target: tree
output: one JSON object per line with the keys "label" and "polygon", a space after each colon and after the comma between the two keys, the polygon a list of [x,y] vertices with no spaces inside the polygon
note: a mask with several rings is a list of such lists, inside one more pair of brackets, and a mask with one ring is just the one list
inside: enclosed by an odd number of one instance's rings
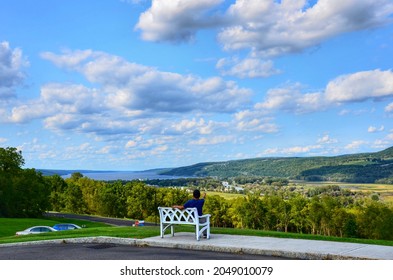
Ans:
{"label": "tree", "polygon": [[254,193],[256,194],[251,194],[244,198],[244,202],[239,206],[237,210],[241,218],[242,222],[242,226],[252,229],[260,229],[264,228],[264,226],[266,219],[265,217],[266,209],[264,206],[259,193]]}
{"label": "tree", "polygon": [[50,191],[49,187],[41,174],[36,172],[34,169],[27,169],[18,173],[18,176],[15,176],[13,184],[14,186],[14,195],[15,212],[13,216],[18,217],[37,217],[41,216],[43,212],[47,211],[50,207],[49,197]]}
{"label": "tree", "polygon": [[21,151],[19,151],[15,148],[10,147],[6,148],[0,148],[0,216],[9,217],[36,217],[41,216],[42,212],[49,209],[49,191],[48,186],[40,173],[38,173],[33,169],[22,170],[24,162]]}
{"label": "tree", "polygon": [[22,166],[24,165],[24,160],[22,154],[22,152],[13,147],[8,147],[6,148],[0,148],[0,172],[11,172],[20,171]]}
{"label": "tree", "polygon": [[366,202],[363,209],[358,217],[359,228],[361,237],[373,239],[393,240],[393,210],[386,205],[382,203],[375,201],[371,200]]}
{"label": "tree", "polygon": [[63,178],[58,175],[54,175],[52,176],[44,177],[46,181],[50,188],[50,197],[49,197],[52,210],[57,211],[63,211],[65,208],[65,191],[67,188],[67,184]]}
{"label": "tree", "polygon": [[232,223],[231,219],[229,215],[229,210],[230,206],[227,200],[224,198],[220,196],[216,195],[211,195],[206,201],[204,207],[204,212],[207,213],[211,214],[211,218],[210,220],[213,226],[218,227],[231,227]]}
{"label": "tree", "polygon": [[83,195],[80,186],[73,181],[71,181],[67,182],[68,185],[65,194],[64,199],[65,197],[65,210],[70,212],[73,213],[84,214],[86,210],[86,205],[83,199]]}
{"label": "tree", "polygon": [[307,222],[307,217],[305,212],[307,211],[307,199],[302,196],[303,195],[297,194],[290,199],[291,209],[290,215],[291,219],[291,223],[295,226],[296,230],[298,233],[302,233],[305,229]]}

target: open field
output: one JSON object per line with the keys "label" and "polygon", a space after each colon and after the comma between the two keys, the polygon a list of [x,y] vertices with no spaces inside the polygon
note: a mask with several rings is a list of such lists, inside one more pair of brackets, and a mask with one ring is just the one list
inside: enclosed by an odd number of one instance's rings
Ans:
{"label": "open field", "polygon": [[[393,184],[373,184],[353,183],[331,182],[317,182],[295,181],[291,181],[290,186],[302,187],[306,188],[313,188],[321,186],[336,185],[340,186],[343,189],[349,189],[352,191],[367,193],[371,194],[375,193],[379,194],[381,200],[389,203],[393,203]],[[243,194],[238,194],[218,192],[209,191],[206,196],[218,195],[226,199],[233,199],[242,196],[246,196]]]}
{"label": "open field", "polygon": [[333,185],[337,185],[344,189],[349,189],[352,191],[367,192],[371,194],[376,193],[380,195],[381,200],[391,203],[393,203],[393,184],[382,184],[372,183],[374,184],[368,183],[353,183],[331,182],[310,182],[300,181],[302,182],[296,181],[298,182],[293,182],[296,186],[313,187]]}
{"label": "open field", "polygon": [[222,197],[226,199],[233,199],[238,197],[245,196],[244,194],[238,194],[230,193],[218,192],[208,191],[207,193],[206,191],[207,197],[217,195]]}

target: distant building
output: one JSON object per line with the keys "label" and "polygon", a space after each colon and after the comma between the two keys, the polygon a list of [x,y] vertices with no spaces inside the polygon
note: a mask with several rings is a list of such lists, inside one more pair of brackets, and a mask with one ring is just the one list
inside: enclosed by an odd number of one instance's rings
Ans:
{"label": "distant building", "polygon": [[230,182],[224,181],[223,180],[222,185],[225,189],[225,191],[231,191],[233,189],[238,192],[243,192],[244,190],[244,188],[235,186],[232,186],[228,183]]}

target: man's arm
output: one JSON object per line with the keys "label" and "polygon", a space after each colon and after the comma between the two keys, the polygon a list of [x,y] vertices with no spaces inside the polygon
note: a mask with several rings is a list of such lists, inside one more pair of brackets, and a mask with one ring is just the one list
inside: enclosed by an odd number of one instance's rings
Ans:
{"label": "man's arm", "polygon": [[173,205],[172,208],[177,208],[175,209],[183,210],[184,208],[184,206],[182,205]]}

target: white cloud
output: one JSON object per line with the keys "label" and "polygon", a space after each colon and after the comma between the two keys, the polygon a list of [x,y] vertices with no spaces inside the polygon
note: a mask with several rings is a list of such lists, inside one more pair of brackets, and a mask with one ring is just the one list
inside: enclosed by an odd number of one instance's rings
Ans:
{"label": "white cloud", "polygon": [[199,30],[209,28],[219,30],[218,39],[226,50],[239,50],[243,49],[250,50],[253,55],[267,57],[299,52],[307,48],[318,45],[328,39],[346,33],[378,27],[390,21],[390,17],[393,12],[393,5],[390,0],[348,0],[344,1],[338,0],[320,0],[311,6],[308,1],[302,0],[283,1],[265,0],[238,0],[219,16],[214,11],[221,8],[222,0],[203,0],[199,1],[177,0],[153,0],[150,8],[140,16],[139,21],[136,28],[142,31],[142,38],[146,40],[179,42],[191,40]]}
{"label": "white cloud", "polygon": [[339,141],[336,139],[332,138],[328,135],[327,134],[317,140],[317,143],[322,144],[331,144],[336,143]]}
{"label": "white cloud", "polygon": [[75,51],[75,57],[73,51],[58,55],[47,53],[43,56],[57,65],[80,72],[91,82],[102,85],[102,91],[107,94],[108,106],[135,111],[166,112],[173,112],[182,113],[195,111],[212,112],[232,112],[248,104],[251,93],[250,89],[239,88],[235,82],[226,81],[219,77],[214,77],[203,79],[197,76],[158,71],[157,69],[129,62],[119,57],[99,52],[85,52],[91,55],[81,58],[80,51]]}
{"label": "white cloud", "polygon": [[326,103],[324,102],[322,93],[318,92],[310,93],[302,93],[302,86],[299,84],[294,84],[292,85],[287,85],[286,87],[271,89],[268,91],[264,102],[259,103],[255,104],[255,109],[260,110],[280,110],[297,113],[304,113],[318,111],[326,108]]}
{"label": "white cloud", "polygon": [[[210,134],[219,127],[227,127],[228,123],[222,123],[204,118],[203,115],[228,114],[249,106],[250,102],[251,90],[238,87],[234,81],[226,81],[219,77],[203,78],[196,76],[157,71],[157,69],[129,62],[120,57],[104,53],[87,50],[88,51],[66,51],[59,55],[47,52],[42,54],[43,58],[49,60],[59,67],[81,73],[89,82],[94,83],[94,87],[78,84],[52,83],[41,86],[40,97],[13,107],[10,115],[5,118],[12,123],[26,123],[36,119],[43,119],[44,127],[56,131],[65,131],[70,130],[82,133],[100,135],[107,138],[112,135],[136,134],[145,133],[150,135],[173,134],[191,135],[190,134],[206,135]],[[187,115],[199,115],[199,118],[188,119]],[[128,142],[125,147],[132,147],[133,142]],[[1,112],[2,116],[7,113]]]}
{"label": "white cloud", "polygon": [[356,140],[354,141],[353,141],[349,144],[345,146],[345,149],[351,150],[355,150],[362,146],[362,145],[366,145],[367,143],[366,141],[360,140]]}
{"label": "white cloud", "polygon": [[258,154],[258,156],[273,155],[293,155],[308,154],[313,152],[314,151],[319,150],[323,147],[320,145],[310,145],[306,146],[296,146],[284,148],[270,148],[263,151],[262,153]]}
{"label": "white cloud", "polygon": [[354,0],[343,1],[339,0],[318,0],[314,6],[308,6],[308,1],[302,0],[277,2],[272,0],[239,0],[228,9],[228,16],[232,18],[233,26],[227,28],[219,34],[219,39],[226,49],[230,50],[243,49],[250,49],[254,55],[269,57],[290,53],[300,52],[306,48],[317,45],[330,38],[344,33],[377,27],[387,22],[393,10],[393,6],[390,0],[366,0],[362,1]]}
{"label": "white cloud", "polygon": [[369,126],[368,131],[370,133],[381,132],[385,130],[383,129],[385,129],[383,125],[382,126],[378,128],[373,126]]}
{"label": "white cloud", "polygon": [[234,136],[226,135],[217,135],[219,136],[207,137],[203,137],[199,139],[190,141],[189,145],[215,145],[224,143],[229,142],[234,140]]}
{"label": "white cloud", "polygon": [[[382,139],[375,140],[373,144],[372,145],[373,148],[378,149],[383,149],[387,148],[390,144],[391,143],[388,137],[387,136],[386,140]],[[392,141],[393,139],[393,138],[391,139]]]}
{"label": "white cloud", "polygon": [[180,121],[176,121],[171,124],[165,129],[165,133],[176,134],[183,134],[188,135],[196,133],[198,134],[205,135],[211,134],[215,127],[220,126],[219,124],[212,121],[205,121],[202,117],[198,120],[194,118],[190,120],[184,119]]}
{"label": "white cloud", "polygon": [[383,71],[376,69],[377,70],[359,72],[341,76],[328,83],[325,92],[326,100],[330,102],[344,103],[347,102],[357,102],[364,101],[369,99],[380,100],[380,99],[393,96],[393,73],[391,70]]}
{"label": "white cloud", "polygon": [[282,72],[276,69],[275,70],[273,61],[269,60],[262,60],[255,58],[247,58],[243,60],[239,60],[238,58],[222,58],[216,63],[216,68],[220,71],[221,75],[228,76],[233,76],[241,78],[264,78],[281,73]]}
{"label": "white cloud", "polygon": [[196,1],[182,0],[153,0],[150,8],[141,15],[135,28],[142,31],[142,39],[150,41],[165,41],[178,42],[191,40],[199,29],[209,28],[216,25],[217,21],[209,12],[219,4],[223,2],[223,0],[200,0]]}
{"label": "white cloud", "polygon": [[42,52],[41,55],[42,58],[52,62],[53,63],[58,67],[63,68],[77,68],[81,63],[86,61],[87,60],[93,55],[93,51],[91,50],[77,50],[73,51],[69,50],[64,50],[62,55],[57,55],[53,53],[49,52]]}
{"label": "white cloud", "polygon": [[23,71],[24,67],[28,66],[28,61],[24,58],[22,54],[22,50],[18,48],[12,49],[9,44],[9,42],[4,41],[0,43],[0,101],[15,97],[14,88],[18,86],[22,85],[25,75]]}
{"label": "white cloud", "polygon": [[[12,113],[9,119],[11,122],[20,123],[28,122],[34,119],[39,119],[53,116],[60,115],[60,119],[56,118],[56,121],[63,123],[70,119],[74,115],[87,115],[101,112],[105,106],[105,97],[100,93],[94,89],[85,88],[85,86],[68,84],[67,85],[59,84],[47,84],[42,87],[40,97],[39,99],[27,102],[28,103],[13,108]],[[61,119],[63,115],[65,119]]]}
{"label": "white cloud", "polygon": [[[277,88],[271,89],[267,92],[265,101],[255,104],[255,109],[260,110],[279,110],[297,113],[298,114],[318,111],[348,103],[362,102],[368,100],[381,101],[387,98],[393,97],[393,72],[390,70],[383,71],[379,69],[375,70],[359,72],[340,76],[328,83],[325,89],[318,92],[303,92],[304,90],[300,84],[292,84]],[[348,114],[347,110],[340,113],[341,115]]]}
{"label": "white cloud", "polygon": [[5,138],[0,137],[0,144],[2,144],[8,141],[8,140],[9,139]]}
{"label": "white cloud", "polygon": [[243,110],[245,111],[240,111],[235,114],[232,123],[233,123],[232,127],[235,127],[239,131],[249,132],[270,133],[275,133],[279,131],[279,127],[274,123],[274,119],[266,115],[264,111],[260,110]]}

